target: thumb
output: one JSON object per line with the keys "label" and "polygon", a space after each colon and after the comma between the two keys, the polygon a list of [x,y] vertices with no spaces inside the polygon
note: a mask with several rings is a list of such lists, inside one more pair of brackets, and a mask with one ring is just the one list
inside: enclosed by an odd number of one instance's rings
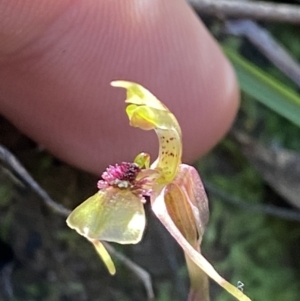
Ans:
{"label": "thumb", "polygon": [[46,0],[7,0],[0,2],[0,107],[0,112],[27,135],[41,144],[62,159],[83,169],[99,174],[105,166],[111,163],[132,159],[137,153],[144,151],[156,156],[157,144],[154,135],[130,128],[124,112],[124,92],[108,86],[111,80],[122,79],[138,82],[150,90],[173,111],[182,127],[184,148],[184,160],[189,162],[202,155],[215,145],[228,129],[235,115],[238,104],[238,90],[234,74],[230,65],[213,39],[184,0],[137,0],[125,1],[113,0],[61,1],[53,3]]}

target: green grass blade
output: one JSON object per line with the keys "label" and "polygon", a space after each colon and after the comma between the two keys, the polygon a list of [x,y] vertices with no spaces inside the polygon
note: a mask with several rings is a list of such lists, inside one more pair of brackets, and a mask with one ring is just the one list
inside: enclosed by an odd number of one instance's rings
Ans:
{"label": "green grass blade", "polygon": [[233,50],[228,48],[224,48],[224,51],[231,61],[234,67],[242,90],[249,95],[259,101],[263,104],[300,127],[300,97],[297,93],[274,78],[241,56]]}

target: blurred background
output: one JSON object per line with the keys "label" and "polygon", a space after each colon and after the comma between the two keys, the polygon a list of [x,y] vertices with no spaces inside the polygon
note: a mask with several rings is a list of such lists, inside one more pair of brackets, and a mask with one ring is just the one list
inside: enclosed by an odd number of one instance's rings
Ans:
{"label": "blurred background", "polygon": [[[298,301],[300,292],[300,93],[300,40],[299,35],[300,13],[300,1],[270,2],[275,10],[263,10],[256,1],[251,1],[256,10],[243,7],[244,1],[189,1],[222,47],[234,66],[242,89],[242,103],[234,125],[227,137],[210,153],[195,163],[208,193],[211,213],[209,225],[205,233],[202,248],[203,253],[221,274],[232,283],[243,287],[244,292],[253,300]],[[0,166],[0,300],[64,300],[138,301],[147,299],[146,291],[141,280],[116,258],[117,274],[111,277],[89,243],[65,225],[65,218],[49,209],[37,194],[12,173],[2,160]],[[18,131],[6,120],[0,117],[0,143],[12,151],[38,183],[55,200],[68,208],[73,208],[94,192],[97,178],[75,169],[56,159]],[[178,246],[146,207],[148,223],[143,242],[135,246],[113,245],[118,250],[150,273],[156,301],[185,300],[188,292],[188,279],[183,256]],[[215,284],[211,282],[211,301],[228,301],[234,299]],[[280,14],[281,4],[299,4],[291,15]],[[226,10],[228,2],[237,3]]]}

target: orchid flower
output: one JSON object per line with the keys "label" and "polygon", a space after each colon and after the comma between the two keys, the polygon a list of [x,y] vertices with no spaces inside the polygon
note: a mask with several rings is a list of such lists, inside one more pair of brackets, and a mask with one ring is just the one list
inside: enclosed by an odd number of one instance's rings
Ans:
{"label": "orchid flower", "polygon": [[205,191],[197,171],[193,167],[181,163],[182,151],[182,137],[180,127],[174,115],[149,91],[140,85],[132,82],[124,81],[113,81],[112,86],[127,89],[126,103],[128,103],[126,110],[131,126],[137,127],[144,130],[155,130],[159,140],[159,151],[158,158],[150,165],[150,156],[141,152],[132,163],[123,162],[107,168],[98,184],[99,191],[76,208],[68,217],[67,224],[90,241],[95,247],[111,274],[115,274],[115,268],[110,256],[100,241],[108,241],[123,244],[136,244],[142,239],[146,221],[143,205],[150,197],[151,207],[157,217],[183,249],[185,256],[191,282],[189,301],[209,300],[207,275],[214,280],[237,299],[241,301],[252,301],[243,292],[222,278],[200,252],[200,244],[209,215],[208,202]]}

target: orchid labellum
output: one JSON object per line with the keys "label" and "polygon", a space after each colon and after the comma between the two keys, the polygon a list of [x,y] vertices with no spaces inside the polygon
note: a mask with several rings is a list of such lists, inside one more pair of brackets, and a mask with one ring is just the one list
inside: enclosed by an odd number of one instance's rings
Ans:
{"label": "orchid labellum", "polygon": [[182,149],[181,129],[174,115],[150,92],[139,84],[126,81],[113,81],[112,86],[127,89],[126,103],[128,103],[126,110],[131,126],[137,127],[143,130],[155,130],[159,140],[159,156],[150,166],[150,159],[148,155],[143,153],[138,155],[132,163],[125,162],[108,167],[98,184],[99,191],[76,208],[68,217],[67,224],[91,242],[95,247],[111,274],[115,274],[115,268],[110,256],[100,241],[108,241],[123,244],[136,244],[142,239],[146,221],[143,205],[146,201],[146,197],[150,199],[152,209],[157,217],[183,249],[186,260],[191,282],[189,301],[209,301],[207,275],[214,280],[236,298],[241,301],[251,301],[248,297],[236,287],[232,285],[220,276],[213,267],[202,255],[200,251],[200,245],[209,214],[207,198],[201,181],[197,172],[193,167],[181,163]]}

